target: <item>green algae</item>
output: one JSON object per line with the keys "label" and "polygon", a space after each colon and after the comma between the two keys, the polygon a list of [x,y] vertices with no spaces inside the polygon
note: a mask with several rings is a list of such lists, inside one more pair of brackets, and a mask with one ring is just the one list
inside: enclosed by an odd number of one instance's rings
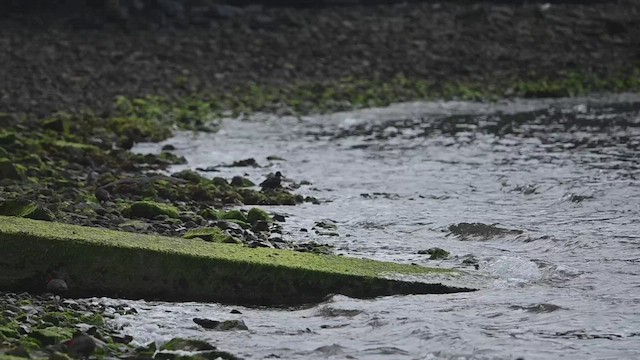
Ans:
{"label": "green algae", "polygon": [[[179,300],[206,300],[230,303],[265,304],[297,304],[317,301],[332,292],[357,297],[366,297],[404,293],[443,293],[469,290],[429,282],[436,275],[455,276],[455,271],[337,256],[328,256],[264,248],[253,249],[234,245],[138,234],[52,223],[47,223],[12,217],[1,217],[0,222],[0,245],[8,256],[2,260],[7,271],[0,279],[0,287],[26,289],[41,283],[39,279],[54,268],[62,268],[73,278],[75,295],[111,295]],[[408,277],[414,280],[408,281],[393,280],[388,277]]]}
{"label": "green algae", "polygon": [[261,209],[257,208],[251,208],[247,214],[247,220],[251,225],[255,225],[259,221],[272,222],[271,216],[265,211]]}
{"label": "green algae", "polygon": [[24,180],[25,176],[26,168],[19,164],[15,164],[6,158],[0,158],[0,179],[20,180]]}
{"label": "green algae", "polygon": [[133,203],[126,209],[122,212],[126,215],[135,218],[143,218],[152,219],[158,216],[164,215],[173,218],[179,218],[179,210],[173,206],[167,204],[163,204],[150,201],[139,201]]}
{"label": "green algae", "polygon": [[215,227],[207,227],[203,228],[200,228],[189,230],[182,236],[186,239],[200,238],[206,241],[209,241],[223,243],[237,243],[236,239],[235,239],[230,235],[219,228]]}
{"label": "green algae", "polygon": [[9,216],[14,216],[28,218],[36,220],[52,221],[54,217],[51,211],[33,202],[25,200],[9,200],[0,204],[0,215]]}

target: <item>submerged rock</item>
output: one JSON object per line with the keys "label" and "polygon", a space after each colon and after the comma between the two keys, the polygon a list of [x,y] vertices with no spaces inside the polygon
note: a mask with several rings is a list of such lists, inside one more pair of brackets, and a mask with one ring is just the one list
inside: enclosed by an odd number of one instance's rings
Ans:
{"label": "submerged rock", "polygon": [[441,260],[446,259],[449,257],[450,253],[447,251],[443,249],[438,247],[434,247],[426,250],[420,250],[419,249],[418,254],[425,254],[430,255],[430,260]]}
{"label": "submerged rock", "polygon": [[219,321],[203,318],[194,318],[193,321],[197,324],[201,326],[206,329],[210,329],[220,331],[249,330],[243,320],[231,320]]}
{"label": "submerged rock", "polygon": [[524,231],[501,228],[494,225],[488,225],[481,223],[460,223],[458,224],[450,225],[448,229],[450,233],[457,236],[463,240],[467,240],[471,237],[476,237],[485,240],[496,236],[515,235],[520,235]]}

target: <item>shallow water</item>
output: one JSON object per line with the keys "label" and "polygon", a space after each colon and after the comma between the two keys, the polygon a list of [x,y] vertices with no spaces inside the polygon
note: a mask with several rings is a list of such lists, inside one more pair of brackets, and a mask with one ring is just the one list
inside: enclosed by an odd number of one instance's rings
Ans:
{"label": "shallow water", "polygon": [[[169,141],[189,160],[188,168],[212,166],[254,157],[264,168],[224,168],[207,175],[228,177],[244,173],[257,183],[269,172],[280,171],[293,182],[311,181],[296,191],[322,200],[322,204],[268,208],[288,216],[284,226],[286,239],[330,243],[345,255],[458,268],[491,279],[484,288],[475,293],[386,297],[370,300],[357,300],[338,295],[319,305],[298,309],[259,309],[215,304],[132,302],[140,314],[116,319],[140,343],[180,336],[208,339],[220,348],[247,358],[318,359],[555,359],[640,359],[640,170],[640,99],[631,95],[612,98],[509,102],[485,104],[460,102],[400,104],[387,108],[296,119],[263,117],[248,121],[228,120],[218,134],[181,134]],[[489,224],[522,232],[486,238],[452,236],[447,227],[463,222]],[[195,316],[219,320],[243,319],[251,331],[221,332],[201,330],[192,320]],[[331,219],[337,223],[339,236],[322,236],[312,230],[316,220]],[[416,252],[436,246],[451,251],[452,258],[434,262]],[[142,144],[137,151],[156,152],[162,144]],[[462,262],[471,255],[478,261],[478,270]],[[267,161],[269,155],[277,155],[286,161]]]}

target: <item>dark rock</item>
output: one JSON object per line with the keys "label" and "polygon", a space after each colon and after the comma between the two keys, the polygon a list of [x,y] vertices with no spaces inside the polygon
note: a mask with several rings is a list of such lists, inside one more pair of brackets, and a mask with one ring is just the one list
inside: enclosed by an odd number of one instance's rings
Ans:
{"label": "dark rock", "polygon": [[241,176],[234,176],[232,179],[230,184],[235,187],[250,187],[255,185],[253,182],[248,179]]}
{"label": "dark rock", "polygon": [[430,260],[440,260],[445,259],[449,257],[450,253],[442,248],[435,247],[425,250],[420,250],[419,249],[418,254],[426,254],[430,255]]}
{"label": "dark rock", "polygon": [[175,146],[170,144],[168,144],[164,145],[161,149],[161,151],[174,151],[176,150]]}
{"label": "dark rock", "polygon": [[18,164],[13,164],[9,159],[5,158],[0,158],[0,180],[4,179],[17,180],[24,180],[26,177],[25,173],[26,169],[22,165]]}
{"label": "dark rock", "polygon": [[193,321],[197,324],[207,329],[222,331],[247,330],[249,330],[245,323],[241,320],[232,320],[218,321],[209,319],[201,318],[194,318]]}
{"label": "dark rock", "polygon": [[280,214],[273,214],[272,217],[273,220],[279,222],[285,222],[286,220],[285,216]]}

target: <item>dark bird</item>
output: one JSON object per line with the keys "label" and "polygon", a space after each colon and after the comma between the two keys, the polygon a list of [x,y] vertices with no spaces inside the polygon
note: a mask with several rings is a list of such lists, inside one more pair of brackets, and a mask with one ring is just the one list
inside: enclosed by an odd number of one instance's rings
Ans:
{"label": "dark bird", "polygon": [[111,198],[110,194],[106,189],[102,188],[97,188],[94,194],[97,199],[100,203],[103,203],[111,200]]}
{"label": "dark bird", "polygon": [[86,358],[90,356],[96,349],[97,345],[95,340],[92,336],[79,332],[70,340],[64,342],[68,353],[75,358]]}
{"label": "dark bird", "polygon": [[275,174],[271,173],[267,175],[266,179],[261,183],[260,184],[263,190],[268,189],[277,189],[282,188],[282,182],[283,176],[281,172],[277,171]]}
{"label": "dark bird", "polygon": [[67,283],[62,279],[58,278],[49,278],[49,279],[46,286],[47,291],[55,295],[59,295],[62,293],[66,292],[68,289]]}
{"label": "dark bird", "polygon": [[55,278],[49,277],[46,287],[47,291],[48,292],[54,295],[53,300],[54,298],[54,304],[56,308],[60,308],[60,295],[67,292],[68,288],[67,283],[63,279],[59,278]]}

